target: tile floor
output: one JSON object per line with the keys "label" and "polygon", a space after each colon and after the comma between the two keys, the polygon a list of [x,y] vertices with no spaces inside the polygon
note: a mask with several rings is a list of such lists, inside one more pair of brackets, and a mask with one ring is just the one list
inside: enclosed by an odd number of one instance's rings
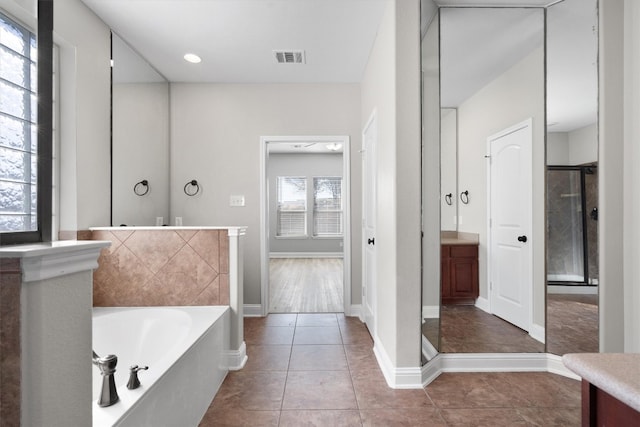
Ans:
{"label": "tile floor", "polygon": [[455,373],[443,374],[423,390],[395,390],[388,387],[378,366],[372,350],[373,343],[366,328],[358,319],[328,313],[322,314],[272,314],[264,318],[245,318],[245,338],[249,360],[243,370],[230,372],[201,422],[201,427],[218,426],[506,426],[516,425],[569,426],[580,424],[580,383],[560,376],[544,373]]}

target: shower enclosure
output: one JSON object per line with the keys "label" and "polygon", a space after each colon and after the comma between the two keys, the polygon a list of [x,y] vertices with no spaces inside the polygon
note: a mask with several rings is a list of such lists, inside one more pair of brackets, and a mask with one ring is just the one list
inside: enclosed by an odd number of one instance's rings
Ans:
{"label": "shower enclosure", "polygon": [[598,187],[597,164],[585,166],[547,166],[547,280],[550,285],[598,285],[598,256],[597,233],[598,207]]}

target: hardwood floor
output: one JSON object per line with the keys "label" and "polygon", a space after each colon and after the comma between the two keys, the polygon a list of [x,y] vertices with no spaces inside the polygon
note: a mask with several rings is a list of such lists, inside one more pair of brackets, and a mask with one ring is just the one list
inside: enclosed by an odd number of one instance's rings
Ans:
{"label": "hardwood floor", "polygon": [[324,313],[343,312],[343,260],[339,258],[275,258],[270,260],[269,268],[270,272],[270,313]]}

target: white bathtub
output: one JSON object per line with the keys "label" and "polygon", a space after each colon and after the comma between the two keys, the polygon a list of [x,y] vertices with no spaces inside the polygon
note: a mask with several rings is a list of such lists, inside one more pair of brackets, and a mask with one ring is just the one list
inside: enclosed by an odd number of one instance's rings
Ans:
{"label": "white bathtub", "polygon": [[[118,358],[115,380],[120,401],[110,407],[102,408],[96,405],[102,380],[97,367],[93,367],[93,426],[197,426],[227,373],[230,338],[229,307],[224,306],[198,307],[93,308],[93,349],[99,355],[115,354]],[[126,387],[131,365],[149,366],[148,370],[138,372],[141,388],[129,391]]]}

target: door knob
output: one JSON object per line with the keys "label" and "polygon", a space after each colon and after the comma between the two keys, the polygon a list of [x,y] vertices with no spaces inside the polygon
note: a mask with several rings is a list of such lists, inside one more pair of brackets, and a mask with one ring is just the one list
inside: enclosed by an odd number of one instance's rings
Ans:
{"label": "door knob", "polygon": [[518,236],[517,240],[524,243],[527,242],[527,236],[525,235],[521,235],[523,236]]}
{"label": "door knob", "polygon": [[375,238],[369,238],[367,241],[369,245],[375,245]]}

